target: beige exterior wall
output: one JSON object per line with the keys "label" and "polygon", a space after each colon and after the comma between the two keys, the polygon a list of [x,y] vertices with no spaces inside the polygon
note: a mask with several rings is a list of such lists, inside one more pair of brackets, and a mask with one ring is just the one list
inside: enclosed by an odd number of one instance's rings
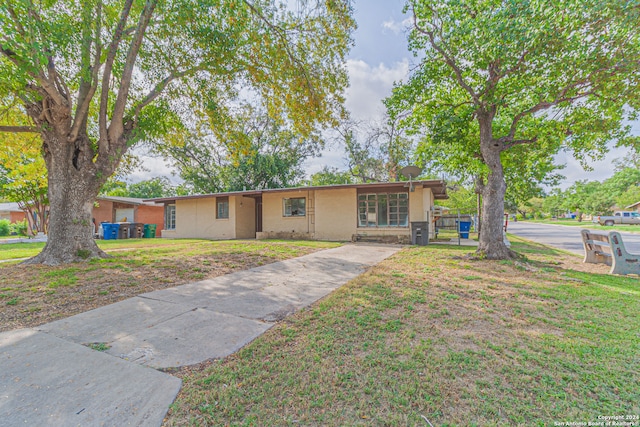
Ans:
{"label": "beige exterior wall", "polygon": [[216,198],[188,199],[176,201],[176,222],[175,237],[182,238],[194,238],[217,239],[223,240],[236,238],[235,231],[235,211],[234,196],[229,198],[229,219],[216,219]]}
{"label": "beige exterior wall", "polygon": [[178,236],[176,230],[172,230],[162,229],[160,233],[161,237],[164,238],[173,238],[184,237],[182,236]]}
{"label": "beige exterior wall", "polygon": [[[229,195],[229,219],[216,219],[216,197],[176,200],[176,230],[163,230],[162,237],[224,239],[247,238],[284,238],[344,241],[352,240],[356,236],[383,236],[402,241],[410,239],[411,231],[410,226],[405,228],[395,227],[380,228],[368,227],[358,228],[358,204],[356,188],[340,188],[334,189],[300,190],[262,193],[262,232],[256,234],[255,198]],[[433,201],[432,189],[417,186],[414,192],[409,192],[409,221],[432,221],[431,209]],[[285,217],[283,200],[289,198],[306,198],[306,216]],[[430,235],[434,231],[430,224]]]}
{"label": "beige exterior wall", "polygon": [[[235,238],[242,239],[252,239],[256,237],[255,201],[255,199],[250,197],[232,196],[230,199],[230,217],[235,219]],[[231,216],[231,205],[234,205],[235,215]]]}
{"label": "beige exterior wall", "polygon": [[315,191],[316,195],[315,214],[315,239],[335,241],[351,240],[353,235],[357,233],[357,191],[354,187],[347,189],[325,190],[319,190]]}
{"label": "beige exterior wall", "polygon": [[[296,191],[287,192],[263,193],[263,234],[259,237],[272,238],[313,238],[313,230],[312,217],[315,221],[313,210],[313,200],[310,202],[313,197],[313,191]],[[283,200],[286,198],[302,198],[303,196],[306,200],[306,215],[302,217],[285,217],[283,210]]]}
{"label": "beige exterior wall", "polygon": [[423,194],[426,192],[430,192],[430,189],[425,189],[421,187],[416,187],[414,192],[409,192],[409,222],[416,221],[424,221],[424,214],[423,205],[424,199]]}

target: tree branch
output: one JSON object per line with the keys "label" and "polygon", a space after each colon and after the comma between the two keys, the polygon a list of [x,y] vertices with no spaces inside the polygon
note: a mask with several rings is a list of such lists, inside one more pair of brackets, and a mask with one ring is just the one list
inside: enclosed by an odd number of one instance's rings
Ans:
{"label": "tree branch", "polygon": [[259,12],[253,4],[246,0],[242,0],[256,16],[262,21],[272,30],[276,33],[283,43],[287,55],[292,64],[298,65],[302,75],[303,75],[307,87],[312,98],[315,98],[315,92],[307,71],[304,66],[300,66],[300,62],[293,54],[290,49],[288,40],[281,28],[269,22],[267,18]]}
{"label": "tree branch", "polygon": [[[444,57],[446,63],[454,72],[459,85],[471,96],[476,105],[480,105],[481,104],[479,96],[475,92],[464,80],[462,73],[462,71],[453,58],[436,42],[434,33],[419,26],[417,16],[414,9],[413,14],[414,27],[421,33],[428,36],[431,46]],[[435,16],[435,11],[433,11]]]}
{"label": "tree branch", "polygon": [[146,96],[136,107],[134,111],[134,119],[137,120],[142,109],[155,100],[159,96],[169,83],[175,80],[186,76],[191,75],[202,69],[202,64],[197,67],[170,75],[158,83]]}
{"label": "tree branch", "polygon": [[0,132],[13,133],[39,133],[40,131],[37,127],[29,126],[8,126],[0,125]]}
{"label": "tree branch", "polygon": [[534,137],[530,139],[524,139],[511,141],[510,143],[504,145],[503,150],[507,150],[515,146],[527,144],[534,143],[539,139],[536,135],[535,137]]}
{"label": "tree branch", "polygon": [[[74,141],[77,137],[80,131],[81,127],[85,126],[89,107],[98,86],[98,74],[101,67],[100,63],[100,59],[102,47],[99,41],[102,5],[101,2],[97,2],[96,9],[96,42],[94,59],[92,66],[90,63],[90,53],[92,42],[90,32],[90,28],[86,27],[83,31],[83,55],[82,62],[84,67],[86,66],[89,73],[89,79],[87,82],[82,76],[74,121],[68,137],[68,141]],[[88,14],[88,5],[86,11]]]}
{"label": "tree branch", "polygon": [[135,34],[130,44],[125,63],[113,112],[111,125],[109,126],[108,133],[109,138],[112,142],[117,141],[121,137],[124,130],[123,120],[134,67],[145,33],[147,27],[153,14],[157,1],[155,0],[147,0],[144,8],[141,14]]}
{"label": "tree branch", "polygon": [[113,39],[110,44],[104,69],[102,81],[101,96],[99,112],[99,152],[106,154],[108,150],[107,111],[108,107],[109,87],[113,66],[119,45],[122,40],[124,28],[126,24],[132,6],[133,0],[126,0],[118,23],[115,30]]}

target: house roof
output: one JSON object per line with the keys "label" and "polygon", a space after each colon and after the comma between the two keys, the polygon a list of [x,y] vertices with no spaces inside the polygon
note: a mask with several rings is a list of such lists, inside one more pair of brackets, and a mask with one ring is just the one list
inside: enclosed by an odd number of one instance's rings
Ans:
{"label": "house roof", "polygon": [[109,196],[100,196],[95,199],[102,200],[120,203],[136,205],[145,205],[154,206],[158,204],[144,199],[138,198],[123,197]]}
{"label": "house roof", "polygon": [[12,202],[9,202],[5,203],[0,203],[0,212],[22,212],[22,209],[19,208],[18,203]]}
{"label": "house roof", "polygon": [[[232,196],[256,197],[266,193],[288,192],[301,191],[341,189],[345,189],[352,188],[366,190],[374,190],[394,188],[403,188],[408,187],[409,181],[400,181],[398,182],[384,182],[357,184],[343,184],[287,188],[255,190],[191,195],[149,199],[144,200],[160,203],[170,203],[179,200]],[[446,190],[446,183],[442,180],[422,180],[420,181],[413,181],[413,186],[421,186],[432,189],[435,199],[449,199]]]}
{"label": "house roof", "polygon": [[639,204],[640,206],[640,201],[638,202],[637,202],[633,204],[626,207],[625,209],[631,209],[637,207]]}

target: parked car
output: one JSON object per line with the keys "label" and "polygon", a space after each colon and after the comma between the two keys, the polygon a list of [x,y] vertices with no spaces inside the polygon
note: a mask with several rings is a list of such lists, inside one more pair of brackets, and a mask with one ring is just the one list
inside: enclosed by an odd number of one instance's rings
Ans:
{"label": "parked car", "polygon": [[633,211],[616,211],[613,216],[594,216],[593,221],[594,223],[598,223],[605,226],[612,226],[615,224],[636,224],[640,225],[640,213]]}

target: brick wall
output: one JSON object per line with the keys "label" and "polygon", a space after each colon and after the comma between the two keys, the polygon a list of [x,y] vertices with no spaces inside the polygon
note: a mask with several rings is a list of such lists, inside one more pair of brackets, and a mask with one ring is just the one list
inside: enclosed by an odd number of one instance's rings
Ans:
{"label": "brick wall", "polygon": [[20,222],[24,221],[26,218],[26,214],[23,212],[16,212],[12,211],[11,213],[10,211],[10,221],[11,223]]}
{"label": "brick wall", "polygon": [[94,205],[93,212],[93,218],[95,218],[96,223],[96,227],[102,222],[109,222],[109,223],[113,222],[113,203],[110,201],[102,200],[98,200],[97,202],[99,206]]}
{"label": "brick wall", "polygon": [[157,206],[139,205],[136,210],[135,215],[135,222],[139,223],[150,224],[157,224],[156,232],[156,236],[160,238],[160,232],[164,227],[164,206]]}

